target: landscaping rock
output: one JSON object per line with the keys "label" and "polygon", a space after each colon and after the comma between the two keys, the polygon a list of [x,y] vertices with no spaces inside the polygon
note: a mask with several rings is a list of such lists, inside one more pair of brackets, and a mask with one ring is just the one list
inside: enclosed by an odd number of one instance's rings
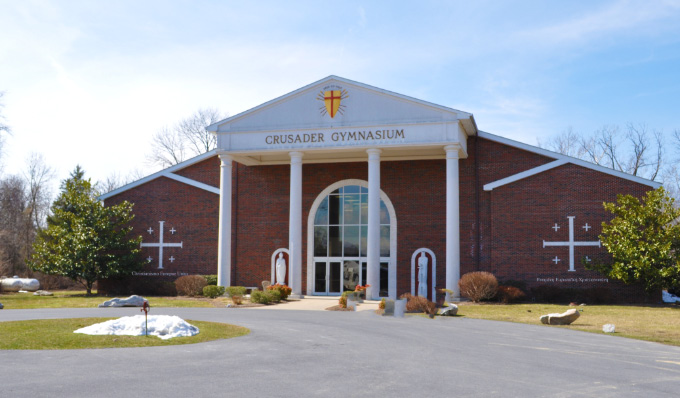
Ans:
{"label": "landscaping rock", "polygon": [[555,313],[545,315],[540,317],[540,321],[544,324],[555,325],[568,325],[572,323],[579,318],[580,314],[577,309],[571,309],[561,314]]}
{"label": "landscaping rock", "polygon": [[668,292],[667,290],[663,290],[662,293],[662,299],[664,303],[671,303],[680,302],[680,297],[677,296]]}
{"label": "landscaping rock", "polygon": [[34,291],[33,295],[38,296],[53,296],[53,293],[49,292],[50,291],[39,290],[35,292]]}
{"label": "landscaping rock", "polygon": [[458,306],[454,304],[449,304],[449,306],[445,308],[442,309],[439,315],[442,316],[454,316],[457,314],[458,310]]}
{"label": "landscaping rock", "polygon": [[383,316],[394,316],[395,308],[395,301],[390,299],[386,299],[385,302],[385,306],[383,314]]}
{"label": "landscaping rock", "polygon": [[4,307],[1,302],[0,304],[0,309],[3,309]]}
{"label": "landscaping rock", "polygon": [[106,301],[98,306],[101,308],[102,307],[142,307],[144,303],[149,301],[142,297],[135,295],[123,299],[119,298],[116,298]]}
{"label": "landscaping rock", "polygon": [[603,327],[603,332],[606,333],[615,333],[615,325],[613,324],[605,324]]}

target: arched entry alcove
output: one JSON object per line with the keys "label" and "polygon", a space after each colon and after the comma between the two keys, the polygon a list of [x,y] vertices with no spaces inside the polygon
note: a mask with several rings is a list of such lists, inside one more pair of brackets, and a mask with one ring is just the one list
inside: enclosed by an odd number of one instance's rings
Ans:
{"label": "arched entry alcove", "polygon": [[[307,227],[307,295],[339,295],[345,290],[353,290],[357,284],[366,285],[366,246],[368,181],[355,179],[348,179],[331,184],[319,194],[313,203],[309,213]],[[380,195],[381,222],[380,267],[380,295],[396,299],[397,229],[397,222],[395,210],[387,195],[381,190]]]}

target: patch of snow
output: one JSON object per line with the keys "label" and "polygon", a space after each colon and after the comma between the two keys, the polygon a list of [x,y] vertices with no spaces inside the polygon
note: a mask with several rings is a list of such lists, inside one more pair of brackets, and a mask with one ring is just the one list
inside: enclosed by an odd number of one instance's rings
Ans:
{"label": "patch of snow", "polygon": [[[96,324],[79,329],[73,332],[91,335],[123,335],[140,336],[145,335],[145,315],[137,315],[135,316],[129,316]],[[199,333],[199,329],[176,316],[160,315],[148,316],[148,334],[153,335],[165,340],[176,337],[193,336]]]}

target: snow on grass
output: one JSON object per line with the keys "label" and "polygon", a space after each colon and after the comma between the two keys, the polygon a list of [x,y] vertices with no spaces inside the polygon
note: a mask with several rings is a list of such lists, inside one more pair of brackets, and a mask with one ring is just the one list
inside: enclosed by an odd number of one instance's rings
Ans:
{"label": "snow on grass", "polygon": [[[96,324],[79,329],[73,332],[91,335],[121,335],[140,336],[145,335],[145,315],[137,315],[135,316],[129,316]],[[153,335],[165,340],[176,337],[193,336],[199,334],[199,329],[176,316],[160,315],[148,316],[148,334]]]}

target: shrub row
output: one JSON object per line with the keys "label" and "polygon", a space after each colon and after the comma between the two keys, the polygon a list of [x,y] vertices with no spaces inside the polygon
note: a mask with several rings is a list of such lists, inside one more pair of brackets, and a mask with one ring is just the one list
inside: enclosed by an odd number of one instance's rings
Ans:
{"label": "shrub row", "polygon": [[252,303],[266,304],[273,303],[277,303],[281,301],[281,294],[279,290],[273,289],[275,290],[267,290],[263,291],[259,290],[252,290],[251,292],[250,299]]}

